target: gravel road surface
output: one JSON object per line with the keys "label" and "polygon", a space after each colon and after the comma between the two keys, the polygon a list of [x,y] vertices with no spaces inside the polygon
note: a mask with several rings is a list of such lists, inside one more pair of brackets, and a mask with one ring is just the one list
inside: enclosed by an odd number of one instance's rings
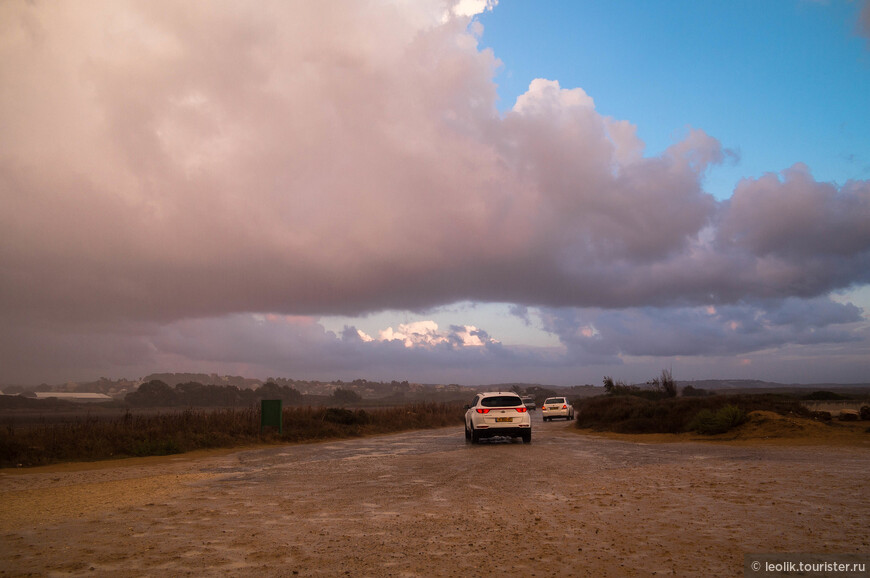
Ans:
{"label": "gravel road surface", "polygon": [[501,440],[473,445],[466,443],[460,427],[335,442],[262,448],[235,452],[0,472],[0,576],[40,575],[213,576],[491,576],[503,572],[519,576],[743,576],[743,553],[770,552],[870,553],[869,449],[857,447],[819,447],[731,446],[706,443],[644,444],[577,434],[569,422],[544,422],[535,414],[533,443]]}

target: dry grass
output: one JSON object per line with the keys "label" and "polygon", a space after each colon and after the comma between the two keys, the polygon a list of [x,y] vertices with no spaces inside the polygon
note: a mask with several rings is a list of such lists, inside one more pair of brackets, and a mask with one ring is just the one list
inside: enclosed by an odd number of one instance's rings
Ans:
{"label": "dry grass", "polygon": [[581,400],[574,405],[577,411],[577,427],[620,433],[679,433],[693,431],[704,433],[722,433],[741,423],[747,413],[758,410],[770,411],[785,415],[810,417],[810,411],[797,400],[772,394],[719,395],[702,397],[646,399],[636,395],[609,395]]}
{"label": "dry grass", "polygon": [[129,411],[121,417],[108,419],[85,416],[74,417],[62,422],[41,420],[27,425],[6,424],[0,428],[0,467],[33,466],[72,461],[90,461],[121,457],[167,455],[201,449],[235,447],[260,443],[282,443],[351,437],[461,424],[463,412],[460,404],[423,403],[399,407],[367,410],[353,410],[334,408],[292,407],[283,409],[283,434],[271,427],[260,432],[260,407],[237,409],[191,409],[154,414],[136,414]]}
{"label": "dry grass", "polygon": [[701,435],[695,432],[629,434],[587,429],[576,429],[577,433],[592,435],[624,441],[644,443],[665,443],[710,442],[744,446],[826,446],[870,448],[870,430],[865,422],[821,422],[807,417],[789,416],[770,411],[754,411],[749,413],[747,421],[725,433],[714,435]]}

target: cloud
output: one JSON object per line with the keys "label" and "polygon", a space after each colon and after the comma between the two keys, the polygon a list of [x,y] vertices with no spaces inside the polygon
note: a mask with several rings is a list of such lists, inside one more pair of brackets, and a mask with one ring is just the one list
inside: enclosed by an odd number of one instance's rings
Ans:
{"label": "cloud", "polygon": [[373,339],[350,325],[338,334],[325,329],[315,317],[239,314],[214,318],[187,319],[168,323],[97,327],[24,327],[0,334],[7,383],[28,381],[34,366],[39,366],[42,381],[90,380],[103,375],[134,378],[161,371],[212,372],[253,377],[290,376],[299,379],[406,379],[419,382],[497,383],[522,381],[569,384],[599,382],[601,375],[617,373],[625,379],[644,381],[666,366],[674,367],[680,378],[711,375],[711,369],[725,370],[730,377],[757,370],[787,356],[791,367],[803,366],[802,378],[830,381],[828,362],[812,364],[805,360],[836,358],[841,379],[860,381],[866,373],[866,343],[870,329],[861,309],[850,303],[838,303],[826,298],[791,299],[714,307],[601,309],[551,308],[527,310],[527,317],[558,336],[563,348],[508,346],[482,328],[456,325],[443,329],[430,320],[414,321],[383,330]]}
{"label": "cloud", "polygon": [[859,34],[870,40],[870,2],[864,0],[860,2],[860,10],[857,23],[857,29]]}
{"label": "cloud", "polygon": [[[355,315],[387,309],[417,310],[467,300],[555,308],[633,308],[735,306],[765,299],[814,298],[870,280],[870,239],[867,232],[870,180],[837,185],[817,182],[802,164],[739,185],[732,199],[720,203],[702,188],[706,171],[730,155],[713,136],[693,127],[660,155],[648,156],[632,122],[601,115],[587,92],[536,78],[507,114],[496,111],[495,54],[478,46],[480,26],[469,24],[473,16],[496,5],[493,1],[336,2],[330,11],[307,1],[209,4],[127,0],[96,1],[87,11],[73,4],[0,2],[0,216],[0,313],[4,366],[40,367],[43,350],[57,365],[74,364],[74,352],[89,343],[115,366],[170,359],[261,363],[289,350],[302,366],[350,367],[362,352],[399,365],[439,351],[463,366],[482,359],[522,358],[473,326],[436,330],[400,326],[386,342],[357,332],[355,340],[298,323],[299,333],[269,333],[270,324],[251,325],[250,314]],[[603,356],[641,345],[600,347]]]}
{"label": "cloud", "polygon": [[498,0],[459,0],[453,6],[451,11],[455,16],[470,17],[492,10],[498,3]]}
{"label": "cloud", "polygon": [[[400,324],[397,331],[391,327],[379,332],[378,340],[388,342],[394,341],[401,342],[406,348],[419,347],[429,347],[441,345],[447,345],[451,347],[480,347],[490,344],[498,344],[498,341],[490,338],[487,333],[474,326],[466,325],[459,326],[455,325],[450,327],[448,331],[440,331],[437,323],[431,320],[425,320],[404,324]],[[361,335],[364,341],[373,341],[370,337]]]}
{"label": "cloud", "polygon": [[[459,21],[429,17],[440,2],[402,3],[389,8],[352,2],[328,13],[304,3],[229,4],[218,10],[187,3],[111,2],[86,14],[71,7],[6,2],[2,118],[8,128],[0,148],[0,175],[4,314],[52,318],[161,320],[265,311],[293,314],[360,313],[387,308],[422,308],[464,299],[570,306],[637,306],[671,301],[730,300],[791,291],[799,265],[810,259],[823,273],[800,292],[815,295],[867,279],[868,243],[864,225],[868,181],[851,183],[840,191],[824,186],[833,200],[812,231],[836,232],[836,247],[803,241],[801,260],[793,263],[764,243],[798,241],[796,223],[784,222],[779,237],[767,240],[767,179],[743,185],[725,208],[702,190],[703,174],[725,154],[717,140],[694,128],[660,156],[644,157],[632,124],[602,116],[582,88],[564,89],[555,81],[536,79],[503,118],[495,112],[494,58]],[[792,168],[779,194],[799,194],[820,185]],[[755,284],[732,273],[747,266],[785,269]],[[709,231],[729,253],[704,244]],[[861,211],[842,215],[849,201]]]}
{"label": "cloud", "polygon": [[634,308],[615,310],[565,308],[543,310],[544,328],[558,336],[571,355],[580,360],[607,360],[616,363],[621,356],[684,357],[717,356],[732,356],[795,345],[825,345],[849,343],[863,343],[867,336],[867,329],[862,310],[851,303],[837,303],[827,298],[803,299],[789,299],[719,306],[672,308]]}
{"label": "cloud", "polygon": [[744,180],[737,187],[723,215],[719,231],[722,242],[737,247],[762,258],[773,256],[786,260],[803,260],[835,255],[846,257],[866,253],[870,243],[870,229],[864,226],[870,219],[870,181],[851,181],[839,189],[834,184],[816,182],[805,165],[797,164],[782,172],[782,178],[771,173],[755,180]]}

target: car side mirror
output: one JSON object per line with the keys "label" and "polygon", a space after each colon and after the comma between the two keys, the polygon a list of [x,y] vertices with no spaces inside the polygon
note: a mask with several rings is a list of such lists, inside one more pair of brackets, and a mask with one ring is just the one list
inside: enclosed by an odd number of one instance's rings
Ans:
{"label": "car side mirror", "polygon": [[470,409],[471,407],[471,405],[465,405],[464,408],[466,410]]}

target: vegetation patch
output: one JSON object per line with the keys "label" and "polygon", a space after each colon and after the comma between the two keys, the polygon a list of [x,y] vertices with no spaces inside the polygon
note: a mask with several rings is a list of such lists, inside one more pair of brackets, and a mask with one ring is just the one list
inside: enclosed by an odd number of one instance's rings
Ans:
{"label": "vegetation patch", "polygon": [[647,382],[646,387],[642,387],[635,385],[628,385],[621,381],[615,380],[609,376],[604,377],[603,383],[606,394],[620,396],[629,395],[654,400],[669,398],[675,398],[678,393],[677,384],[669,370],[663,370],[660,377]]}
{"label": "vegetation patch", "polygon": [[760,410],[802,417],[811,417],[811,412],[795,399],[773,394],[744,394],[740,395],[715,395],[711,396],[650,399],[634,395],[608,395],[580,400],[575,403],[577,427],[622,433],[672,433],[697,432],[704,435],[713,435],[726,432],[746,421],[749,412]]}
{"label": "vegetation patch", "polygon": [[260,408],[256,406],[240,409],[190,409],[154,414],[136,414],[130,411],[120,417],[99,419],[88,416],[71,417],[66,421],[39,422],[25,425],[6,424],[0,427],[0,467],[35,466],[60,462],[101,460],[111,458],[175,454],[200,449],[235,447],[260,443],[287,443],[352,437],[462,424],[464,409],[460,403],[417,403],[398,407],[363,410],[336,408],[291,407],[283,409],[283,434],[272,427],[260,432]]}
{"label": "vegetation patch", "polygon": [[713,435],[725,433],[733,428],[743,424],[747,421],[747,412],[740,408],[734,405],[728,404],[715,411],[704,409],[698,412],[689,424],[688,429],[704,435]]}
{"label": "vegetation patch", "polygon": [[847,400],[851,399],[851,397],[838,394],[834,392],[821,390],[822,391],[815,391],[803,397],[805,400],[818,401],[832,401]]}

